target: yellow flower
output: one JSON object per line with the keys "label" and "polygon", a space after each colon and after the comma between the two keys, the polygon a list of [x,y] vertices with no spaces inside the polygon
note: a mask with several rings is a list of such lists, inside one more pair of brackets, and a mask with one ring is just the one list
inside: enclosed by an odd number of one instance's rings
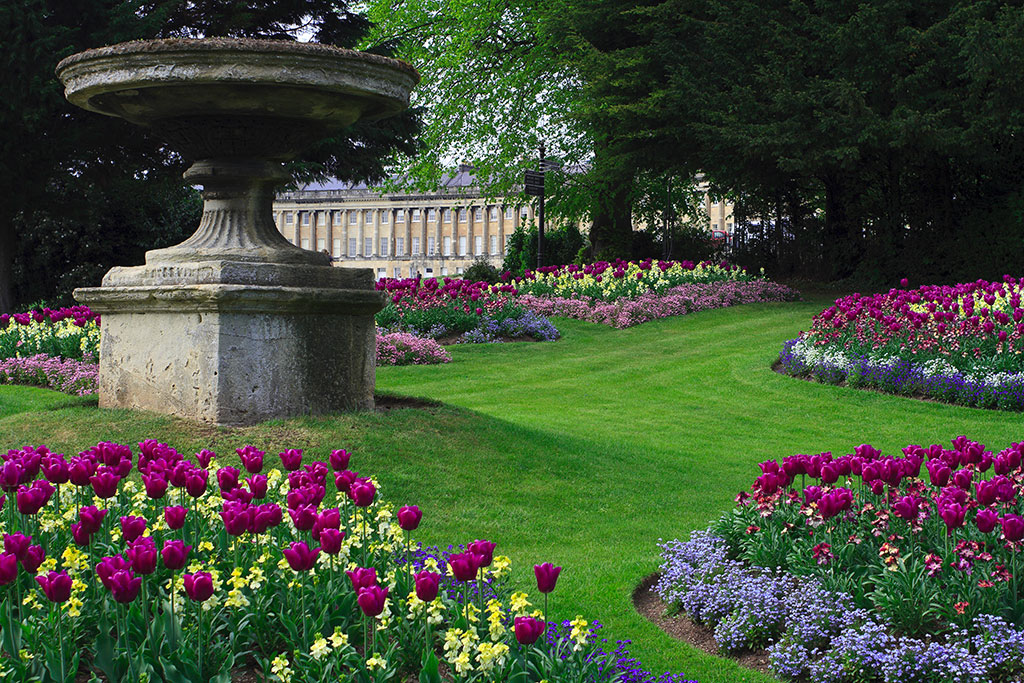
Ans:
{"label": "yellow flower", "polygon": [[314,642],[310,649],[311,656],[318,661],[328,654],[329,650],[327,645],[327,641],[325,638],[321,637]]}
{"label": "yellow flower", "polygon": [[273,659],[272,662],[271,673],[278,677],[283,683],[290,683],[293,672],[288,666],[288,659],[282,653]]}
{"label": "yellow flower", "polygon": [[462,674],[473,670],[469,653],[463,650],[452,662],[458,674]]}
{"label": "yellow flower", "polygon": [[373,670],[377,668],[383,669],[387,667],[387,661],[380,657],[379,653],[375,653],[370,659],[366,660],[366,666],[368,670]]}
{"label": "yellow flower", "polygon": [[330,637],[332,647],[337,648],[348,644],[348,637],[338,626]]}
{"label": "yellow flower", "polygon": [[485,642],[480,644],[479,649],[479,653],[476,658],[479,665],[480,670],[485,671],[490,669],[496,665],[500,667],[504,662],[509,649],[507,645],[503,643],[495,643]]}
{"label": "yellow flower", "polygon": [[203,541],[199,543],[198,550],[202,552],[213,552],[214,548],[213,544],[208,541]]}
{"label": "yellow flower", "polygon": [[511,595],[510,600],[510,607],[511,611],[517,614],[525,613],[527,609],[531,604],[527,599],[527,593],[523,592],[516,592]]}

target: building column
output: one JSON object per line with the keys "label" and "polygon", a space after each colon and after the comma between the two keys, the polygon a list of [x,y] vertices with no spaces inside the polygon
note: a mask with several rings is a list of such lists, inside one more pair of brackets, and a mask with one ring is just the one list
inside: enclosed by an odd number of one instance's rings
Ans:
{"label": "building column", "polygon": [[364,251],[364,244],[365,232],[364,217],[362,209],[356,209],[357,213],[357,228],[358,240],[356,253],[365,258]]}
{"label": "building column", "polygon": [[485,258],[490,259],[490,236],[491,232],[490,213],[490,207],[486,205],[483,208],[483,226],[482,230],[483,234],[483,246],[482,251]]}
{"label": "building column", "polygon": [[[386,258],[386,254],[382,254],[380,248],[380,224],[379,215],[373,216],[374,230],[374,254]],[[363,212],[364,218],[366,214],[366,211],[364,208]]]}
{"label": "building column", "polygon": [[498,235],[498,255],[503,259],[505,255],[506,246],[505,223],[505,216],[507,208],[505,205],[499,206]]}

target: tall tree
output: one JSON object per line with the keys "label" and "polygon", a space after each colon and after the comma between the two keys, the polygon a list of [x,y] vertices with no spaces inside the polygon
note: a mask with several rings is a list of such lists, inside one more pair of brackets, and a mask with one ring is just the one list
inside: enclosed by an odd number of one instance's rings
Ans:
{"label": "tall tree", "polygon": [[[97,284],[94,271],[79,268],[80,277],[29,269],[23,257],[16,271],[15,257],[39,253],[35,245],[60,238],[70,253],[84,252],[108,259],[181,240],[195,225],[188,209],[161,210],[160,204],[172,196],[186,202],[172,188],[180,186],[185,160],[163,147],[160,141],[120,120],[81,111],[66,102],[53,71],[59,59],[85,49],[133,39],[213,36],[287,38],[309,35],[315,41],[353,48],[369,27],[367,19],[333,0],[280,0],[254,3],[235,0],[98,0],[75,2],[54,0],[25,0],[0,5],[0,38],[5,46],[0,63],[5,75],[0,87],[0,192],[7,200],[0,205],[0,312],[9,311],[30,297],[53,298],[75,286]],[[355,180],[379,180],[386,176],[387,161],[394,153],[415,154],[418,113],[410,112],[380,124],[359,124],[307,152],[292,168],[296,180],[330,176]],[[104,207],[127,222],[115,225],[96,213]],[[95,248],[116,232],[115,242],[129,250]],[[95,192],[118,192],[115,203],[99,201]],[[98,272],[118,262],[100,260]],[[129,221],[144,215],[143,229]],[[163,230],[152,227],[153,217],[159,217]],[[93,198],[88,201],[67,201],[68,197]]]}

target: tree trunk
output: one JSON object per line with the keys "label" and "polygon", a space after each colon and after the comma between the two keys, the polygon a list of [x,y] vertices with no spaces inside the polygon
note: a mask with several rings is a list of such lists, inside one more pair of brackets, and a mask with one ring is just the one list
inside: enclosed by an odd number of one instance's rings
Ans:
{"label": "tree trunk", "polygon": [[617,173],[603,176],[598,181],[598,188],[595,194],[593,213],[593,224],[590,231],[591,253],[596,260],[612,260],[616,258],[630,258],[632,242],[632,199],[633,179]]}

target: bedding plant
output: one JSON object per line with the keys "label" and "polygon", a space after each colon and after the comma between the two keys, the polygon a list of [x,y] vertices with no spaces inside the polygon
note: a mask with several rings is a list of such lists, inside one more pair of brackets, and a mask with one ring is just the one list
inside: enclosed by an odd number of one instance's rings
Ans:
{"label": "bedding plant", "polygon": [[424,682],[457,681],[605,681],[646,680],[622,645],[608,652],[595,636],[598,627],[579,616],[563,622],[547,602],[562,569],[543,562],[534,568],[543,603],[508,588],[510,564],[491,541],[479,540],[441,552],[411,543],[424,515],[416,506],[384,503],[374,480],[349,469],[350,453],[334,449],[324,463],[290,448],[273,457],[248,445],[223,458],[205,449],[188,458],[164,443],[148,440],[133,448],[105,441],[69,458],[40,446],[7,451],[0,474],[3,551],[0,555],[0,671],[16,680],[73,682],[80,671],[98,672],[111,681],[230,681],[239,668],[258,668],[267,679],[288,682],[338,680],[376,682],[413,676]]}
{"label": "bedding plant", "polygon": [[872,295],[853,294],[839,299],[815,316],[810,329],[784,344],[779,360],[784,372],[835,384],[873,388],[890,393],[919,396],[976,407],[1024,410],[1024,310],[1021,280],[1007,275],[999,282],[978,281],[947,286],[923,286],[916,289],[898,288]]}
{"label": "bedding plant", "polygon": [[667,603],[713,629],[716,642],[726,651],[768,647],[771,670],[782,677],[839,683],[905,681],[1020,681],[1024,675],[1024,499],[1024,443],[1013,443],[997,453],[960,435],[949,447],[909,445],[897,457],[863,444],[847,455],[796,455],[763,463],[750,491],[739,494],[736,507],[703,532],[663,545],[662,579],[655,588]]}

